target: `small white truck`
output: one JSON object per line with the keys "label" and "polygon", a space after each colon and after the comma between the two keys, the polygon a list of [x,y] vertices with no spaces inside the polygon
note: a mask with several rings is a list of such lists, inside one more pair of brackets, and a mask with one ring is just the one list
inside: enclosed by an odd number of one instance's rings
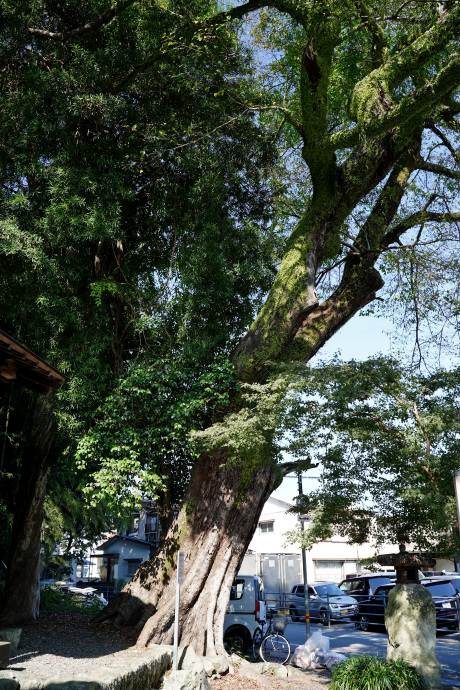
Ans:
{"label": "small white truck", "polygon": [[262,636],[261,623],[266,622],[266,608],[262,581],[258,576],[250,575],[238,575],[232,585],[229,604],[224,624],[224,641],[229,648],[233,648],[237,652],[245,652],[259,647]]}

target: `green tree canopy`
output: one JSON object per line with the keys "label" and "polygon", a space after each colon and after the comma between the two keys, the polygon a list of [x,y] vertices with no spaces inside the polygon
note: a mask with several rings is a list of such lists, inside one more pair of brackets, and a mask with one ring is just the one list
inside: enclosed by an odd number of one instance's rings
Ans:
{"label": "green tree canopy", "polygon": [[[304,535],[310,545],[334,532],[346,536],[352,544],[373,540],[378,546],[384,543],[414,543],[418,548],[431,550],[444,555],[456,555],[459,547],[458,524],[452,475],[460,466],[459,404],[459,370],[441,371],[425,376],[412,374],[393,359],[377,358],[362,363],[333,361],[310,369],[304,378],[297,381],[298,390],[287,416],[291,452],[303,454],[308,449],[312,462],[317,463],[321,479],[318,490],[311,491],[298,510],[312,510],[313,526]],[[290,539],[300,536],[291,534]]]}
{"label": "green tree canopy", "polygon": [[[54,466],[46,509],[50,535],[62,524],[71,541],[96,533],[97,512],[72,508],[72,499],[82,506],[83,488],[93,471],[107,469],[108,420],[112,425],[111,447],[140,444],[145,465],[153,472],[142,489],[162,489],[170,454],[182,456],[173,467],[182,484],[186,481],[191,460],[184,434],[184,448],[167,448],[177,429],[167,427],[176,416],[178,426],[189,414],[192,426],[202,424],[216,394],[204,390],[219,380],[218,367],[228,370],[225,358],[253,317],[274,276],[282,235],[270,222],[268,170],[277,154],[257,118],[231,97],[240,86],[249,95],[255,91],[244,79],[252,65],[250,55],[242,49],[238,30],[223,26],[191,43],[172,38],[179,24],[217,8],[214,4],[175,3],[174,7],[125,2],[107,16],[103,2],[91,0],[82,3],[24,2],[19,9],[6,1],[1,3],[0,50],[3,119],[0,125],[0,308],[3,328],[58,367],[70,380],[53,400],[58,426],[54,447]],[[17,391],[1,400],[0,423],[5,460],[2,493],[5,527],[10,523],[21,460],[20,430],[32,403],[26,394]],[[90,466],[74,465],[77,444],[100,417],[105,419],[104,448]],[[125,405],[131,412],[131,427],[123,426],[121,441],[112,419]],[[66,26],[92,25],[102,15],[106,18],[92,29],[60,36]],[[158,416],[146,409],[147,386],[151,397],[157,390]],[[162,41],[165,46],[153,61],[146,60],[146,55]],[[106,486],[95,498],[115,496]],[[172,495],[179,498],[184,487],[176,486]],[[134,485],[128,483],[122,490],[125,498]],[[112,467],[122,468],[118,454]],[[72,533],[70,518],[76,516]]]}

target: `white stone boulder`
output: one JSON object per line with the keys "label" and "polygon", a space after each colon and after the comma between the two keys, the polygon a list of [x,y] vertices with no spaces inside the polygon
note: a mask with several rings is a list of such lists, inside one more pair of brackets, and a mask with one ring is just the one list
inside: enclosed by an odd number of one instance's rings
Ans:
{"label": "white stone boulder", "polygon": [[190,664],[189,669],[173,671],[168,675],[165,678],[162,688],[162,690],[211,690],[211,687],[205,673],[202,662]]}
{"label": "white stone boulder", "polygon": [[388,603],[385,613],[385,623],[388,633],[387,659],[402,659],[415,668],[424,677],[428,688],[441,688],[440,667],[436,659],[435,651],[436,643],[436,611],[433,598],[426,588],[418,584],[398,584],[390,591]]}

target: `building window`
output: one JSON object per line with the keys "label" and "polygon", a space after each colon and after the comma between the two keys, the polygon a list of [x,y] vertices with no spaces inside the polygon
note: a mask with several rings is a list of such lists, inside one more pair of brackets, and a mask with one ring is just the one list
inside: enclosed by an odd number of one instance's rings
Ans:
{"label": "building window", "polygon": [[259,523],[260,533],[262,534],[269,533],[273,533],[274,531],[274,523],[275,522],[272,521],[268,522],[261,522]]}
{"label": "building window", "polygon": [[142,562],[142,559],[126,559],[127,561],[127,576],[130,577],[134,576],[134,575]]}

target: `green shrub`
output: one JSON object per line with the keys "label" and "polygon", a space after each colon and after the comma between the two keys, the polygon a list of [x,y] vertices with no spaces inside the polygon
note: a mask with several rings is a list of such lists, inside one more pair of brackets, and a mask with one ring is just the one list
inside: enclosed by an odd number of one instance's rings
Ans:
{"label": "green shrub", "polygon": [[417,670],[402,660],[388,660],[381,657],[363,655],[359,657],[352,657],[340,663],[334,670],[330,690],[421,690],[427,687],[424,680]]}
{"label": "green shrub", "polygon": [[57,586],[52,585],[43,588],[40,592],[40,608],[42,611],[55,612],[77,612],[94,615],[100,611],[103,606],[101,602],[97,599],[87,600],[83,597],[70,593]]}

